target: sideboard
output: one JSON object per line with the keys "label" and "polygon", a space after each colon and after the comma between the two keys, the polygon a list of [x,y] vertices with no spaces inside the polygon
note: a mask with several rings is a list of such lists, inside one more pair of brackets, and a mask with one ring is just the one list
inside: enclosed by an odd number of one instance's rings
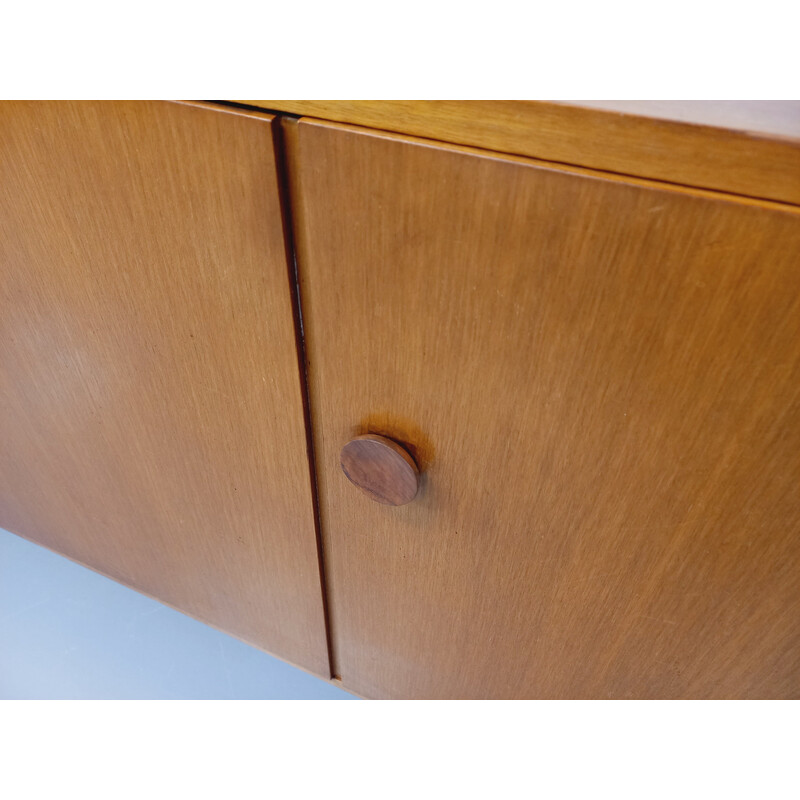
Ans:
{"label": "sideboard", "polygon": [[478,101],[79,102],[0,102],[0,525],[368,698],[800,698],[800,103],[673,103]]}

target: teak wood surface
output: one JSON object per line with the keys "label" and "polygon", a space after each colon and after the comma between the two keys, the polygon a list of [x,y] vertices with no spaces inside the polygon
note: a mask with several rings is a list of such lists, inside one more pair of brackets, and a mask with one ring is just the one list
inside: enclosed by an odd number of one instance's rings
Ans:
{"label": "teak wood surface", "polygon": [[[424,698],[796,698],[800,696],[800,220],[798,209],[576,170],[333,124],[301,120],[289,141],[294,215],[334,658],[344,686],[367,697]],[[385,435],[408,447],[421,470],[421,488],[414,502],[396,509],[372,502],[349,483],[337,464],[342,444],[364,432]]]}
{"label": "teak wood surface", "polygon": [[514,100],[364,101],[263,100],[249,102],[269,109],[502,152],[698,187],[800,204],[800,101],[574,101],[570,103]]}
{"label": "teak wood surface", "polygon": [[0,377],[0,525],[324,677],[330,677],[292,303],[273,145],[273,119],[265,115],[165,103],[0,103]]}

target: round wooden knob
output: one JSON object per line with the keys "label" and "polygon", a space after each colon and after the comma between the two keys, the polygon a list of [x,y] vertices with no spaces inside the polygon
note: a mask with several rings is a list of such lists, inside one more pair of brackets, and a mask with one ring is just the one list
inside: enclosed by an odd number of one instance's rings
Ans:
{"label": "round wooden knob", "polygon": [[413,458],[399,445],[390,439],[374,434],[366,434],[357,437],[347,443],[341,451],[340,464],[346,477],[373,500],[383,504],[397,506],[405,504],[413,500],[417,493],[419,482],[419,473]]}

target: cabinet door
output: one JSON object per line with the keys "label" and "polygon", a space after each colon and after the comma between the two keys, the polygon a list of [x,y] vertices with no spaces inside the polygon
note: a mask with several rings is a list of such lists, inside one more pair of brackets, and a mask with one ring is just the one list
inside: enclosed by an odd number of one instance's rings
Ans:
{"label": "cabinet door", "polygon": [[0,255],[2,302],[0,321],[0,525],[320,675],[329,674],[302,396],[270,117],[179,103],[0,103]]}
{"label": "cabinet door", "polygon": [[[294,215],[298,225],[298,253],[335,669],[346,686],[368,696],[422,698],[606,698],[799,697],[800,687],[800,222],[799,209],[577,170],[333,124],[301,121],[292,142]],[[340,450],[354,435],[386,435],[410,449],[423,474],[417,499],[398,508],[377,503],[351,486],[339,467]]]}

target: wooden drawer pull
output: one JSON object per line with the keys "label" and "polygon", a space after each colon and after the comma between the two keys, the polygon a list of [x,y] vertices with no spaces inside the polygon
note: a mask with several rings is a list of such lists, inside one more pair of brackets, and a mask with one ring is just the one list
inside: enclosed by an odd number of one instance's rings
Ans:
{"label": "wooden drawer pull", "polygon": [[405,449],[390,439],[374,434],[367,434],[356,437],[346,444],[340,453],[340,465],[347,478],[373,500],[386,505],[397,506],[409,503],[417,494],[419,483],[419,471],[413,459]]}

